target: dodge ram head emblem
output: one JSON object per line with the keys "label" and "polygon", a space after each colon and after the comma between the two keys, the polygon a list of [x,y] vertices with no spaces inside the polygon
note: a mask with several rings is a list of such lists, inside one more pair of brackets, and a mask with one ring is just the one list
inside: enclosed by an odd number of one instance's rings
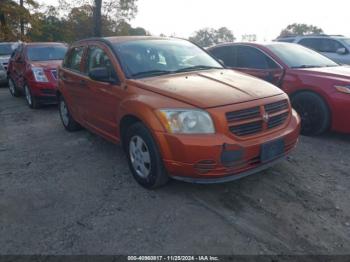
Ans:
{"label": "dodge ram head emblem", "polygon": [[263,121],[267,123],[268,123],[268,122],[270,118],[269,114],[265,112],[263,115]]}

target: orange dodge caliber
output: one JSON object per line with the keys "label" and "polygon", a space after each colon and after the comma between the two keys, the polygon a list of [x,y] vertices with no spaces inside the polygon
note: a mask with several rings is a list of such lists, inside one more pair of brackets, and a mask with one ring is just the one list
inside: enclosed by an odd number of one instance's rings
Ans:
{"label": "orange dodge caliber", "polygon": [[296,145],[300,129],[300,120],[296,112],[292,109],[287,95],[280,89],[268,83],[245,74],[226,69],[216,60],[202,49],[186,40],[149,37],[112,37],[78,41],[71,46],[59,70],[58,91],[60,117],[65,128],[69,131],[74,131],[84,127],[115,143],[121,143],[126,152],[131,172],[138,183],[147,188],[153,188],[163,185],[171,178],[190,182],[205,183],[214,183],[230,181],[258,172],[269,167],[289,153]]}

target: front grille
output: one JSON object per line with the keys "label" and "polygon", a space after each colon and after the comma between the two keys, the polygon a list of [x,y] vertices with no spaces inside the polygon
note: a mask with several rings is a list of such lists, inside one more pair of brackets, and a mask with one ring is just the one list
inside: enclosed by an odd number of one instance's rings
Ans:
{"label": "front grille", "polygon": [[270,129],[278,126],[284,123],[288,116],[288,112],[281,114],[271,117],[268,122],[268,128]]}
{"label": "front grille", "polygon": [[262,131],[263,127],[263,123],[262,121],[258,121],[256,122],[245,124],[235,126],[231,126],[230,129],[231,132],[239,136],[242,136],[257,133]]}
{"label": "front grille", "polygon": [[283,110],[288,109],[288,101],[286,100],[282,100],[277,102],[265,105],[265,111],[268,113],[273,113],[278,112]]}
{"label": "front grille", "polygon": [[47,94],[51,95],[56,93],[54,89],[41,89],[41,93],[46,94]]}
{"label": "front grille", "polygon": [[57,70],[51,70],[51,72],[55,80],[57,80]]}
{"label": "front grille", "polygon": [[226,117],[227,121],[231,122],[232,121],[243,120],[252,118],[261,116],[260,115],[260,108],[258,107],[253,107],[255,108],[251,108],[233,112],[230,112],[226,113]]}
{"label": "front grille", "polygon": [[289,113],[289,104],[288,100],[282,100],[280,101],[264,105],[226,113],[226,119],[228,123],[230,132],[237,136],[245,136],[267,132],[272,129],[280,126],[284,124],[288,117]]}

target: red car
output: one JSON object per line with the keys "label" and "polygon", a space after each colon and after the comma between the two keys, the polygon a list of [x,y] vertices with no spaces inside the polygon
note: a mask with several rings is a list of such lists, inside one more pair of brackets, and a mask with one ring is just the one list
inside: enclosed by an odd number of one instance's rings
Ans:
{"label": "red car", "polygon": [[60,43],[26,43],[18,46],[17,48],[11,56],[8,67],[9,89],[14,98],[24,94],[27,102],[30,108],[37,108],[43,104],[50,104],[57,103],[56,91],[57,89],[57,68],[61,63],[67,50],[67,45]]}
{"label": "red car", "polygon": [[267,43],[263,44],[251,43],[231,43],[229,44],[224,44],[209,48],[209,52],[224,63],[228,67],[252,75],[270,82],[279,87],[289,94],[293,106],[300,115],[302,119],[302,134],[309,135],[318,135],[330,129],[331,130],[350,134],[350,67],[339,65],[326,57],[312,50],[296,44],[284,43]]}

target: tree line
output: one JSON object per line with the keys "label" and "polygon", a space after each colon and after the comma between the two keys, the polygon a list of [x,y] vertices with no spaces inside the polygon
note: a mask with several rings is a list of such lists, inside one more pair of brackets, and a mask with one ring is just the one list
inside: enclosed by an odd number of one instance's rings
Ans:
{"label": "tree line", "polygon": [[[151,35],[147,30],[141,27],[134,28],[130,24],[130,20],[136,16],[137,12],[137,0],[59,0],[58,7],[45,5],[41,5],[35,0],[1,0],[0,5],[0,41],[49,41],[72,42],[80,39],[95,36],[146,35]],[[231,30],[225,27],[216,29],[210,28],[204,28],[197,31],[188,39],[196,43],[201,46],[206,47],[225,42],[234,42],[236,38]],[[279,36],[314,34],[324,33],[322,29],[312,25],[293,23],[282,30]],[[246,41],[256,41],[256,35],[245,35],[242,39]]]}
{"label": "tree line", "polygon": [[137,12],[137,7],[136,0],[76,0],[74,1],[60,0],[58,7],[52,6],[40,5],[34,0],[1,0],[0,5],[0,41],[14,41],[18,40],[27,41],[51,41],[72,42],[79,39],[95,36],[137,35],[146,35],[149,33],[143,28],[139,27],[135,28],[130,25],[129,21],[134,18]]}

